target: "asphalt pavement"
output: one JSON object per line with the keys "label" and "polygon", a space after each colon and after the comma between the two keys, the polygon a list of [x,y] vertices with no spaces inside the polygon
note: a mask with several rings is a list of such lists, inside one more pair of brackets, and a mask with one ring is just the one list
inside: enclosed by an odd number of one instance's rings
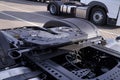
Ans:
{"label": "asphalt pavement", "polygon": [[[66,18],[71,16],[54,16],[50,14],[47,10],[47,4],[45,3],[36,2],[32,1],[24,0],[0,0],[0,29],[12,28],[16,27],[29,26],[37,26],[41,27],[45,24],[44,23],[50,20],[51,20],[61,19]],[[120,35],[120,27],[118,26],[114,26],[106,25],[104,26],[97,26],[99,30],[101,35],[105,38],[115,38],[115,37]]]}

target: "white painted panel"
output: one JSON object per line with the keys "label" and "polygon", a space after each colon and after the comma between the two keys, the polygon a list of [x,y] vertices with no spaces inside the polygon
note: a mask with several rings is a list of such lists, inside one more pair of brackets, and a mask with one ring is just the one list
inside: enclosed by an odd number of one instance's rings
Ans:
{"label": "white painted panel", "polygon": [[108,13],[107,14],[109,18],[115,18],[116,20],[118,12],[120,3],[120,0],[81,0],[81,2],[87,5],[88,4],[93,1],[101,2],[101,3],[105,4],[108,10]]}
{"label": "white painted panel", "polygon": [[119,13],[116,25],[119,26],[120,26],[120,11],[119,9]]}

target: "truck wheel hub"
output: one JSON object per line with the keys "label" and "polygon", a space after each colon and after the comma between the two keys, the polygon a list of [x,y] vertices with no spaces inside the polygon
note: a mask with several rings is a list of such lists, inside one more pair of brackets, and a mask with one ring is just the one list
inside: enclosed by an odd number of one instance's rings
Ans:
{"label": "truck wheel hub", "polygon": [[55,5],[51,5],[50,8],[51,13],[55,14],[54,13],[56,12],[56,6]]}
{"label": "truck wheel hub", "polygon": [[98,22],[102,20],[103,18],[103,14],[100,12],[96,12],[93,16],[93,20],[96,22]]}

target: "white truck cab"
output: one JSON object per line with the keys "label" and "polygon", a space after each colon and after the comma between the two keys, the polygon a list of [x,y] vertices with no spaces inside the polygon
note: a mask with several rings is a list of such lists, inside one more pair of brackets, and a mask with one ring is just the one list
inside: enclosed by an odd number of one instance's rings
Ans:
{"label": "white truck cab", "polygon": [[[81,3],[83,3],[90,6],[99,6],[103,8],[104,9],[106,9],[106,12],[107,18],[111,18],[111,19],[116,20],[116,25],[118,25],[119,27],[120,23],[120,14],[119,16],[120,8],[120,0],[113,0],[115,1],[111,0],[81,0]],[[108,19],[108,20],[109,20],[110,19]]]}
{"label": "white truck cab", "polygon": [[[51,14],[56,15],[54,14],[55,12],[58,16],[58,14],[60,15],[62,13],[71,14],[75,16],[76,17],[84,18],[89,20],[95,24],[98,25],[103,25],[107,23],[108,24],[119,26],[120,26],[120,0],[113,0],[115,1],[111,0],[79,0],[81,1],[77,3],[75,2],[66,2],[64,3],[60,1],[55,1],[48,4],[48,10],[49,10]],[[53,5],[54,3],[54,7]],[[52,8],[51,6],[52,4]]]}

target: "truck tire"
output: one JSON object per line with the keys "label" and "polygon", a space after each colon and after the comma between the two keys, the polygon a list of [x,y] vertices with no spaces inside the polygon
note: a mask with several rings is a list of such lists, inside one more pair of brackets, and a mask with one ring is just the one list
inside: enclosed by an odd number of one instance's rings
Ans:
{"label": "truck tire", "polygon": [[58,6],[55,4],[53,3],[49,5],[49,8],[50,14],[54,15],[58,15],[58,10],[59,12]]}
{"label": "truck tire", "polygon": [[40,2],[45,3],[47,1],[43,0],[40,0]]}
{"label": "truck tire", "polygon": [[106,12],[102,9],[97,7],[95,8],[93,8],[90,15],[90,21],[96,25],[105,25],[107,20]]}
{"label": "truck tire", "polygon": [[40,2],[40,0],[35,0],[38,2]]}

